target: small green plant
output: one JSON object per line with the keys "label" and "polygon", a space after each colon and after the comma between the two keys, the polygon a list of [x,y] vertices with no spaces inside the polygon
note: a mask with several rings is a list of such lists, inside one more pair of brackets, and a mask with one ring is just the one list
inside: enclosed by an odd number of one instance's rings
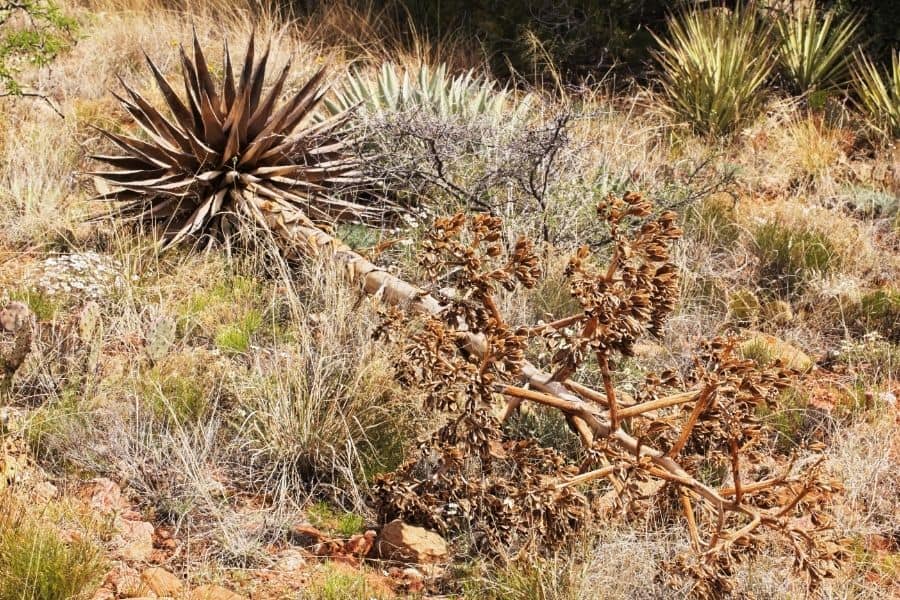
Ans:
{"label": "small green plant", "polygon": [[728,302],[729,313],[734,320],[740,323],[750,323],[759,319],[761,308],[761,304],[757,296],[752,290],[746,288],[742,288],[729,295]]}
{"label": "small green plant", "polygon": [[900,343],[900,290],[896,289],[886,288],[872,291],[865,294],[860,298],[858,307],[855,308],[854,313],[855,320],[866,332],[873,331],[877,332],[887,340],[894,343]]}
{"label": "small green plant", "polygon": [[61,303],[46,293],[33,289],[22,289],[14,291],[10,295],[10,299],[24,303],[34,314],[38,321],[43,322],[50,322],[61,307]]}
{"label": "small green plant", "polygon": [[893,51],[890,71],[884,73],[861,52],[857,56],[853,70],[855,85],[855,89],[860,107],[870,118],[873,126],[895,137],[900,137],[900,49]]}
{"label": "small green plant", "polygon": [[372,586],[367,579],[364,572],[339,569],[331,565],[327,565],[325,573],[321,577],[314,579],[302,597],[306,600],[354,600],[363,598],[367,599],[379,600],[394,596]]}
{"label": "small green plant", "polygon": [[691,125],[699,133],[713,135],[727,134],[741,123],[756,115],[764,99],[761,89],[775,64],[775,52],[771,43],[771,26],[760,19],[752,6],[740,6],[731,11],[725,8],[693,9],[668,19],[669,38],[654,36],[661,50],[655,54],[661,70],[663,92],[667,100],[667,109],[674,117]]}
{"label": "small green plant", "polygon": [[814,1],[787,14],[777,21],[777,30],[780,41],[779,62],[785,77],[795,92],[807,93],[832,89],[845,83],[848,77],[852,54],[850,48],[862,23],[861,17],[855,16],[840,19],[832,9],[821,14]]}
{"label": "small green plant", "polygon": [[263,318],[261,313],[257,310],[251,308],[239,321],[227,325],[220,329],[215,338],[215,343],[216,347],[225,352],[235,353],[239,354],[244,353],[249,349],[252,336],[259,330],[263,323]]}
{"label": "small green plant", "polygon": [[64,541],[51,525],[29,515],[9,497],[0,497],[0,600],[75,600],[89,597],[107,570],[100,549],[87,539],[77,538],[71,541]]}
{"label": "small green plant", "polygon": [[763,409],[766,419],[772,426],[776,435],[776,443],[780,451],[789,452],[800,444],[808,433],[810,422],[808,411],[808,398],[800,391],[796,389],[788,389],[781,392],[775,410]]}
{"label": "small green plant", "polygon": [[824,232],[815,229],[790,227],[776,222],[769,222],[758,227],[754,234],[755,251],[759,260],[759,274],[761,287],[784,297],[788,297],[801,293],[813,278],[839,268],[842,259],[832,242]]}
{"label": "small green plant", "polygon": [[[44,66],[48,64],[69,45],[69,40],[76,27],[75,21],[63,15],[56,3],[48,0],[0,0],[0,97],[27,95],[17,77],[20,64],[27,62],[37,66]],[[23,27],[13,25],[13,16],[22,16]]]}
{"label": "small green plant", "polygon": [[345,537],[349,537],[361,531],[365,525],[365,519],[361,515],[347,511],[339,511],[326,502],[318,502],[307,509],[307,513],[311,521],[315,526],[333,531]]}

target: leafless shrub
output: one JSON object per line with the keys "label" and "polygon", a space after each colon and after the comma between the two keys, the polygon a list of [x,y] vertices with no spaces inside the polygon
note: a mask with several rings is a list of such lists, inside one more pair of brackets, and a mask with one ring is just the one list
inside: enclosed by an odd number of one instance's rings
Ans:
{"label": "leafless shrub", "polygon": [[[730,592],[738,565],[774,543],[788,549],[813,588],[833,573],[847,552],[831,532],[830,502],[840,487],[823,472],[815,451],[801,458],[776,455],[771,445],[773,433],[758,415],[791,380],[779,363],[764,369],[736,355],[734,339],[713,339],[700,349],[689,372],[653,374],[633,397],[616,390],[611,367],[613,356],[629,356],[637,338],[658,333],[676,301],[678,273],[670,259],[670,243],[680,235],[672,212],[653,217],[651,204],[633,193],[621,199],[610,197],[597,207],[616,240],[612,257],[603,264],[585,247],[575,253],[566,270],[571,292],[583,311],[551,322],[513,330],[499,311],[495,298],[498,291],[533,286],[543,274],[526,237],[505,249],[499,219],[485,215],[437,219],[423,247],[422,262],[429,279],[450,287],[433,315],[411,322],[392,311],[379,335],[401,334],[405,359],[398,368],[400,382],[426,391],[425,410],[445,415],[445,423],[423,443],[423,454],[379,482],[375,499],[382,518],[405,517],[449,532],[469,523],[482,549],[501,554],[515,547],[556,544],[580,527],[615,511],[631,518],[685,519],[691,551],[675,554],[665,563],[672,582],[681,586],[686,575],[696,596],[719,597]],[[589,454],[579,466],[531,439],[509,439],[500,426],[524,401],[560,409]],[[542,338],[550,344],[547,375],[524,359],[529,340]],[[581,364],[594,359],[604,390],[595,391],[570,379]],[[513,382],[524,376],[526,388]],[[664,395],[671,388],[687,390]]]}

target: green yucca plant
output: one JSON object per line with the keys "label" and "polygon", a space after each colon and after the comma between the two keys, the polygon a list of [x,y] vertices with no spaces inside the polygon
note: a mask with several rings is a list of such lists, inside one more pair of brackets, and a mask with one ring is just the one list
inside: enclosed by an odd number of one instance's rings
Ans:
{"label": "green yucca plant", "polygon": [[343,127],[350,113],[340,112],[316,123],[315,110],[326,93],[322,69],[284,101],[280,101],[291,64],[286,65],[267,92],[263,94],[269,50],[254,64],[254,37],[249,40],[243,66],[236,80],[226,42],[223,81],[217,87],[195,34],[193,61],[181,49],[181,61],[185,98],[180,97],[148,56],[146,60],[167,107],[158,110],[144,97],[122,82],[128,97],[116,96],[142,129],[142,138],[102,132],[123,153],[116,155],[99,155],[92,158],[113,166],[117,170],[89,173],[109,183],[111,189],[102,190],[101,198],[115,203],[117,216],[163,223],[161,242],[164,248],[186,239],[224,240],[228,245],[241,219],[264,226],[287,215],[325,222],[337,220],[379,222],[398,207],[389,206],[384,199],[373,200],[371,196],[347,195],[368,183],[350,149],[354,141]]}
{"label": "green yucca plant", "polygon": [[756,10],[751,6],[741,6],[732,11],[724,8],[704,9],[692,9],[680,15],[670,17],[668,21],[669,37],[664,39],[653,34],[661,49],[655,54],[661,69],[662,86],[667,102],[666,108],[675,118],[685,121],[700,133],[715,135],[726,134],[758,112],[764,97],[761,90],[774,65],[775,59],[770,37],[771,27],[759,19]]}
{"label": "green yucca plant", "polygon": [[892,55],[892,64],[890,70],[884,73],[860,51],[857,56],[853,69],[856,90],[860,106],[868,115],[876,127],[886,131],[895,137],[900,137],[900,50],[895,50]]}
{"label": "green yucca plant", "polygon": [[777,20],[777,29],[780,41],[779,63],[785,76],[795,92],[804,93],[831,89],[847,82],[851,61],[851,46],[862,23],[861,17],[855,16],[840,20],[832,9],[821,15],[814,1]]}
{"label": "green yucca plant", "polygon": [[511,105],[508,90],[497,90],[493,84],[477,77],[474,69],[455,77],[448,76],[446,65],[442,64],[434,68],[422,64],[415,73],[405,69],[401,70],[392,63],[384,63],[374,78],[358,70],[351,72],[343,85],[334,91],[333,98],[327,98],[324,103],[331,114],[338,114],[360,104],[371,112],[410,110],[426,110],[441,116],[456,115],[469,118],[487,115],[499,119]]}

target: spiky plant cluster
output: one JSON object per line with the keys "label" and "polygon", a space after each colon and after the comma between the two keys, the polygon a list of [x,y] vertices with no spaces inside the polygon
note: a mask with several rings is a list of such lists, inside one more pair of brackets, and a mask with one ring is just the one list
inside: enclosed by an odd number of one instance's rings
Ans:
{"label": "spiky plant cluster", "polygon": [[433,67],[423,64],[417,70],[401,69],[392,63],[384,63],[373,78],[360,70],[351,71],[344,84],[336,88],[332,97],[325,100],[325,105],[331,114],[339,114],[359,104],[371,113],[396,112],[403,110],[422,110],[442,117],[457,116],[472,118],[487,116],[497,119],[509,117],[527,111],[527,101],[514,108],[508,90],[496,89],[494,85],[478,77],[473,70],[457,76],[448,76],[446,64]]}
{"label": "spiky plant cluster", "polygon": [[892,53],[891,67],[883,72],[869,59],[862,53],[858,54],[853,70],[856,90],[860,106],[870,117],[876,125],[883,128],[887,133],[896,137],[900,137],[900,48]]}
{"label": "spiky plant cluster", "polygon": [[270,53],[268,48],[255,63],[255,41],[252,35],[237,78],[226,42],[224,52],[224,75],[221,84],[217,85],[195,34],[192,59],[180,49],[184,97],[180,96],[148,55],[147,62],[166,105],[162,110],[153,106],[146,98],[122,81],[126,96],[116,96],[141,129],[141,137],[102,132],[121,152],[113,155],[99,155],[92,157],[116,169],[91,173],[112,185],[100,198],[116,203],[114,212],[125,218],[154,221],[162,226],[161,242],[165,248],[188,238],[230,241],[240,219],[266,226],[265,212],[302,213],[314,221],[348,220],[369,222],[382,220],[392,209],[382,201],[351,194],[367,182],[359,168],[359,161],[349,151],[353,141],[343,129],[349,113],[342,111],[321,122],[311,118],[326,92],[324,68],[282,101],[291,65],[287,63],[267,90],[266,71]]}
{"label": "spiky plant cluster", "polygon": [[835,87],[846,82],[852,60],[851,48],[862,22],[859,16],[836,20],[835,10],[828,10],[822,14],[814,1],[777,20],[777,30],[780,40],[779,62],[790,83],[797,92],[803,93]]}
{"label": "spiky plant cluster", "polygon": [[736,7],[733,11],[720,7],[706,9],[697,7],[668,20],[668,38],[655,37],[661,49],[657,56],[661,71],[663,90],[667,100],[666,107],[674,117],[688,124],[700,133],[718,135],[727,133],[757,113],[765,97],[760,92],[775,63],[775,50],[769,36],[771,27],[762,25],[753,5]]}

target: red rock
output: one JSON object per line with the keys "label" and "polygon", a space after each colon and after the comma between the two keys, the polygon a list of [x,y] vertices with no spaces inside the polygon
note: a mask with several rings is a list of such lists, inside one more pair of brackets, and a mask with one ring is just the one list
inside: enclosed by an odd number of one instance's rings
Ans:
{"label": "red rock", "polygon": [[118,534],[113,540],[118,556],[124,560],[141,562],[147,560],[153,551],[153,525],[143,521],[134,521],[118,518],[115,523]]}
{"label": "red rock", "polygon": [[244,597],[229,590],[223,587],[215,585],[205,585],[197,588],[192,591],[189,597],[190,600],[246,600]]}
{"label": "red rock", "polygon": [[381,531],[375,543],[374,551],[380,558],[411,563],[431,563],[442,562],[448,559],[449,555],[446,541],[438,534],[419,527],[409,525],[398,519],[387,524]]}
{"label": "red rock", "polygon": [[176,596],[180,594],[185,586],[179,578],[163,568],[157,567],[152,567],[144,570],[141,574],[142,587],[146,587],[150,591],[157,596],[161,597],[170,596]]}
{"label": "red rock", "polygon": [[90,481],[80,487],[76,494],[76,496],[86,502],[92,508],[104,514],[110,514],[121,510],[127,508],[127,504],[122,496],[120,487],[114,482],[106,478],[98,478]]}

